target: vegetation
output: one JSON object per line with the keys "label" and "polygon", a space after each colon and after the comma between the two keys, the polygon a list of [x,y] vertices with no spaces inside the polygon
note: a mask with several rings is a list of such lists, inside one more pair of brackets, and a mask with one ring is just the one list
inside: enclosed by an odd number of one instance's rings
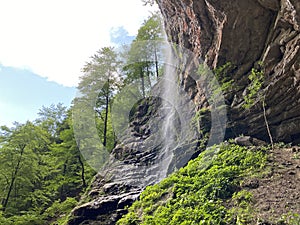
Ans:
{"label": "vegetation", "polygon": [[233,89],[233,81],[230,76],[229,76],[236,67],[230,62],[228,62],[223,65],[217,68],[213,71],[215,76],[216,76],[217,82],[218,80],[222,92],[227,92]]}
{"label": "vegetation", "polygon": [[[69,109],[61,104],[41,108],[38,119],[23,124],[15,123],[13,127],[0,126],[0,224],[19,225],[65,224],[68,214],[77,205],[81,194],[85,193],[95,172],[87,163],[79,151],[82,143],[74,138],[74,123],[72,116],[73,104]],[[245,224],[253,220],[252,193],[241,189],[241,184],[245,177],[253,177],[258,176],[260,172],[266,165],[268,148],[262,147],[256,149],[239,146],[230,142],[214,146],[202,153],[185,167],[180,169],[157,185],[147,187],[138,200],[128,209],[129,213],[119,220],[117,224],[143,224],[147,225],[156,224],[184,225],[191,224]],[[111,152],[119,140],[114,128],[122,125],[122,117],[127,114],[117,114],[121,118],[113,117],[113,105],[117,105],[117,111],[129,105],[133,111],[137,104],[130,102],[131,95],[146,97],[152,86],[159,78],[163,66],[158,62],[161,55],[159,41],[163,39],[161,20],[158,15],[154,14],[140,27],[137,36],[130,46],[119,54],[113,47],[105,47],[96,52],[83,69],[84,74],[81,78],[79,88],[81,95],[74,100],[74,104],[87,99],[91,99],[95,101],[93,109],[96,118],[88,118],[82,115],[82,124],[89,120],[95,120],[97,129],[95,136],[100,136],[102,145]],[[210,84],[212,91],[211,95],[212,101],[222,92],[229,93],[232,89],[232,81],[227,74],[236,68],[229,62],[213,71],[218,81]],[[245,102],[245,108],[250,108],[254,103],[262,86],[264,75],[261,70],[252,69],[249,79],[250,84],[244,97]],[[202,136],[201,148],[207,138],[210,109],[205,107],[196,114],[191,123]],[[299,224],[299,214],[283,215],[282,221],[290,220],[291,224]],[[267,121],[264,102],[263,100],[264,117],[272,145],[273,143]],[[208,73],[207,67],[199,66],[199,74]],[[130,92],[121,92],[125,86],[130,87]],[[154,4],[153,0],[144,0],[145,4]],[[294,157],[298,158],[299,154],[295,153]],[[134,89],[129,85],[136,84]]]}
{"label": "vegetation", "polygon": [[244,100],[245,102],[244,107],[245,109],[249,109],[249,108],[254,105],[255,99],[259,99],[258,93],[262,86],[264,79],[264,75],[263,71],[253,68],[252,67],[251,73],[249,76],[250,84],[247,90],[248,93],[244,96]]}
{"label": "vegetation", "polygon": [[125,66],[122,68],[126,75],[126,79],[124,79],[124,85],[131,84],[136,81],[140,81],[138,85],[140,88],[141,96],[145,97],[147,92],[149,92],[153,84],[159,79],[160,73],[159,56],[162,54],[160,49],[161,41],[164,40],[164,34],[162,28],[161,19],[159,14],[153,14],[149,19],[145,21],[138,31],[138,33],[136,37],[130,46],[123,54],[125,57]]}
{"label": "vegetation", "polygon": [[[82,94],[73,100],[73,104],[69,109],[61,104],[53,105],[47,107],[43,106],[38,114],[38,118],[33,121],[29,121],[24,124],[15,123],[13,127],[1,126],[0,131],[0,224],[38,225],[43,224],[64,224],[66,217],[79,200],[81,194],[85,192],[95,172],[87,163],[81,154],[80,147],[87,143],[82,140],[74,139],[74,124],[72,118],[72,111],[81,110],[85,107],[81,103],[87,100],[93,100],[95,104],[93,110],[95,117],[88,117],[82,112],[82,125],[89,120],[95,120],[97,133],[92,135],[100,137],[103,146],[110,151],[116,145],[117,140],[112,121],[112,105],[115,100],[122,101],[122,105],[127,105],[126,98],[117,98],[121,88],[137,81],[141,81],[136,93],[143,96],[151,87],[151,83],[158,79],[161,66],[157,60],[160,56],[159,45],[155,42],[163,39],[160,18],[157,14],[153,14],[149,19],[145,21],[139,30],[136,38],[129,48],[120,53],[111,47],[100,48],[83,67],[84,74],[81,78],[78,88]],[[75,103],[81,106],[75,108]],[[117,118],[114,122],[120,122]]]}
{"label": "vegetation", "polygon": [[[148,187],[140,196],[140,200],[134,203],[129,209],[129,213],[117,223],[120,224],[175,224],[233,224],[241,218],[246,219],[245,216],[249,211],[247,211],[247,202],[251,201],[251,195],[246,192],[239,192],[239,186],[244,176],[254,176],[265,166],[266,160],[266,149],[262,149],[254,151],[250,149],[232,144],[225,143],[219,146],[214,146],[201,154],[198,158],[190,162],[186,167],[171,175],[160,183],[156,185]],[[226,204],[232,197],[237,203],[239,210],[234,210],[226,207]],[[217,151],[217,154],[212,154]]]}
{"label": "vegetation", "polygon": [[78,88],[83,96],[80,98],[85,98],[90,99],[95,101],[95,109],[96,115],[98,119],[98,129],[101,133],[101,137],[103,146],[110,150],[115,146],[116,141],[115,136],[113,133],[112,127],[109,123],[109,113],[111,109],[111,104],[114,93],[117,91],[120,85],[119,75],[120,60],[119,62],[117,54],[112,47],[104,47],[98,51],[95,55],[91,57],[91,61],[84,66],[83,71],[85,74],[81,79]]}
{"label": "vegetation", "polygon": [[235,70],[236,66],[229,62],[228,62],[223,65],[217,68],[212,71],[210,69],[206,64],[200,64],[198,68],[198,74],[206,79],[206,82],[203,82],[204,85],[208,85],[207,86],[202,88],[206,90],[205,93],[210,105],[210,107],[215,104],[222,99],[223,95],[225,95],[225,96],[234,90],[233,81],[231,78],[230,74]]}
{"label": "vegetation", "polygon": [[[16,123],[14,127],[10,128],[2,126],[0,132],[0,191],[1,211],[0,218],[1,224],[47,224],[47,221],[51,221],[70,211],[69,210],[74,206],[78,199],[80,193],[86,188],[87,184],[94,174],[90,167],[85,164],[78,149],[72,133],[72,123],[70,112],[59,103],[57,106],[53,105],[48,108],[43,107],[39,114],[41,116],[36,121],[20,124]],[[59,209],[57,213],[52,213],[53,207]]]}

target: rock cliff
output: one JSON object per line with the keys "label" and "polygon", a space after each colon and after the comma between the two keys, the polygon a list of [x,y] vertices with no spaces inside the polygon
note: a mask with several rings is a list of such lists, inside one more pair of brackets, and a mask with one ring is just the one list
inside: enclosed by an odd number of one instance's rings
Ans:
{"label": "rock cliff", "polygon": [[[190,128],[187,122],[186,126],[179,124],[179,114],[174,116],[176,126],[175,128],[181,135],[180,145],[175,143],[171,146],[166,147],[165,140],[163,136],[163,121],[167,121],[166,107],[164,99],[157,97],[150,97],[137,102],[130,113],[130,123],[119,143],[111,153],[111,155],[107,163],[103,168],[95,177],[90,189],[83,198],[79,206],[73,210],[68,221],[68,225],[89,224],[114,225],[127,211],[126,207],[131,205],[139,196],[145,187],[159,182],[169,174],[175,170],[184,166],[193,156],[198,154],[198,147],[197,132]],[[189,98],[183,98],[187,100],[181,102],[179,106],[178,113],[183,114],[186,119],[190,120],[192,115],[192,110]],[[153,90],[160,93],[160,88]],[[184,120],[183,117],[180,121]]]}
{"label": "rock cliff", "polygon": [[[225,1],[215,0],[156,0],[164,18],[166,31],[171,41],[193,52],[195,56],[203,59],[211,69],[216,69],[230,62],[231,65],[225,76],[232,81],[232,89],[224,93],[229,121],[227,126],[226,137],[236,137],[242,134],[258,138],[266,141],[270,141],[266,126],[268,124],[271,136],[276,141],[300,143],[300,4],[299,0],[229,0]],[[74,209],[69,220],[68,225],[87,224],[115,224],[120,217],[127,212],[125,208],[135,201],[145,186],[158,181],[157,174],[160,170],[155,163],[160,157],[161,143],[153,137],[155,127],[159,127],[164,116],[158,116],[161,105],[160,100],[151,99],[140,105],[133,114],[129,129],[129,134],[124,137],[122,144],[117,146],[112,153],[112,157],[105,170],[109,175],[98,174],[95,179],[84,203]],[[196,106],[196,111],[208,106],[208,101],[205,97],[200,85],[190,77],[189,70],[196,69],[191,61],[181,75],[182,86]],[[179,147],[172,168],[168,168],[168,173],[179,167],[183,166],[196,153],[195,149],[200,143],[192,144],[195,140],[193,134],[188,134],[190,139]],[[253,104],[246,108],[245,106],[252,82],[250,75],[259,71],[263,76],[260,81],[259,89],[253,99]],[[187,150],[191,151],[187,158],[181,158],[181,153]],[[153,123],[148,121],[150,117],[160,118]],[[185,114],[191,113],[186,109]]]}
{"label": "rock cliff", "polygon": [[[262,104],[264,100],[267,121],[269,125],[272,137],[276,141],[281,141],[299,143],[300,139],[300,36],[300,2],[296,0],[230,0],[226,1],[208,0],[157,0],[164,18],[166,30],[171,40],[181,46],[190,50],[196,55],[202,58],[212,69],[217,68],[229,62],[234,66],[229,76],[233,81],[234,90],[225,96],[227,101],[229,122],[227,133],[227,138],[242,134],[254,136],[266,140],[270,140],[267,134],[266,124]],[[253,105],[247,110],[243,106],[252,81],[248,78],[253,68],[263,71],[263,78],[260,90],[260,97],[256,98]],[[193,89],[193,94],[197,89],[197,93],[190,96],[201,109],[203,103],[202,92],[198,85],[189,81],[189,73],[185,72],[183,82],[187,89]]]}

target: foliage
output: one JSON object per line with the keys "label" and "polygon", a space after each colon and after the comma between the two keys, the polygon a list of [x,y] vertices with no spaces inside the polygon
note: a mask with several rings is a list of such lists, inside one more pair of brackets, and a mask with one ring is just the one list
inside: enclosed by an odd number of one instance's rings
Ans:
{"label": "foliage", "polygon": [[[174,173],[157,185],[147,187],[140,197],[140,200],[134,203],[129,209],[129,213],[116,223],[120,224],[175,224],[226,224],[238,215],[232,215],[230,211],[224,206],[224,202],[234,196],[235,201],[242,201],[244,195],[245,201],[249,201],[252,197],[244,193],[237,193],[239,182],[244,176],[255,173],[264,167],[266,160],[266,156],[264,152],[259,150],[254,151],[247,148],[232,144],[221,144],[223,145],[213,147],[200,154],[198,158],[189,162],[187,166]],[[218,152],[215,156],[213,152]]]}
{"label": "foliage", "polygon": [[61,202],[60,200],[56,200],[44,213],[43,216],[46,218],[57,218],[58,214],[60,218],[58,218],[59,220],[58,224],[63,224],[66,219],[66,214],[68,214],[77,204],[78,203],[76,199],[68,197],[65,201]]}
{"label": "foliage", "polygon": [[256,98],[259,98],[258,93],[262,86],[264,79],[264,75],[263,71],[253,68],[252,67],[251,73],[249,76],[250,84],[247,89],[247,93],[248,92],[244,97],[245,104],[242,106],[246,109],[250,108],[254,103]]}
{"label": "foliage", "polygon": [[[142,88],[146,90],[151,88],[151,82],[157,78],[162,69],[158,61],[160,54],[160,47],[157,43],[163,38],[161,19],[158,14],[154,14],[145,21],[139,30],[135,42],[122,56],[111,47],[103,47],[93,55],[90,60],[83,68],[84,75],[82,76],[78,87],[81,93],[73,102],[73,106],[69,109],[61,104],[53,104],[48,107],[43,106],[38,114],[38,118],[34,121],[23,124],[15,123],[13,127],[0,126],[0,224],[29,224],[63,224],[70,210],[76,205],[80,195],[86,191],[89,183],[95,172],[86,162],[80,152],[81,147],[89,146],[89,140],[86,136],[94,138],[100,136],[103,146],[110,150],[116,145],[116,138],[112,121],[112,104],[122,87],[129,84],[133,81],[141,78],[145,81]],[[82,140],[74,137],[75,124],[72,118],[73,111],[80,112],[81,120],[79,125],[84,125],[88,121],[95,120],[97,128],[96,132],[83,134]],[[92,111],[96,114],[96,119],[84,112],[86,101],[94,103]],[[127,99],[119,98],[120,105],[127,105]],[[122,57],[129,67],[124,66],[120,61]],[[144,42],[143,46],[136,44],[140,42]],[[91,155],[95,161],[100,159]],[[141,54],[146,58],[140,59]],[[121,120],[115,119],[115,123]]]}
{"label": "foliage", "polygon": [[58,139],[60,126],[66,118],[67,116],[67,107],[62,104],[63,103],[59,103],[56,105],[52,104],[48,107],[42,106],[38,113],[39,117],[37,118],[35,122],[39,125],[43,127],[45,129],[56,139]]}
{"label": "foliage", "polygon": [[299,225],[300,223],[300,214],[298,213],[293,213],[291,212],[287,214],[282,216],[282,217],[278,223],[279,225],[281,221],[282,225],[283,224],[287,223],[291,225]]}
{"label": "foliage", "polygon": [[[56,107],[52,106],[48,108],[43,107],[41,117],[35,121],[22,124],[16,123],[14,127],[10,128],[2,126],[0,132],[0,224],[47,224],[47,222],[69,212],[74,205],[75,200],[69,197],[78,197],[79,193],[84,191],[89,181],[94,173],[83,160],[81,156],[73,135],[71,114],[61,104],[58,112]],[[51,213],[55,207],[60,209],[55,215]],[[60,114],[59,118],[55,116]]]}
{"label": "foliage", "polygon": [[253,218],[253,210],[250,204],[252,202],[253,194],[246,190],[242,190],[233,194],[232,199],[233,203],[233,207],[232,208],[228,210],[228,214],[226,216],[226,221],[230,224],[248,224]]}
{"label": "foliage", "polygon": [[219,83],[223,92],[227,92],[233,89],[233,80],[229,78],[231,77],[229,76],[236,67],[230,62],[228,62],[223,65],[217,68],[213,71],[215,76]]}
{"label": "foliage", "polygon": [[160,75],[160,71],[161,65],[159,65],[159,58],[161,54],[161,41],[164,40],[164,34],[161,23],[162,19],[158,13],[155,13],[150,16],[142,25],[139,29],[136,37],[127,51],[122,53],[125,60],[125,64],[123,70],[126,75],[125,84],[131,84],[139,80],[140,81],[138,85],[140,88],[141,95],[145,98],[147,91],[148,93],[153,84],[157,80]]}
{"label": "foliage", "polygon": [[191,126],[202,136],[209,133],[210,128],[210,118],[209,120],[210,114],[210,109],[205,107],[202,108],[196,112],[191,121]]}
{"label": "foliage", "polygon": [[0,153],[0,171],[1,175],[0,180],[1,191],[0,194],[2,206],[3,206],[2,211],[8,214],[14,214],[21,210],[25,210],[28,206],[28,204],[35,205],[31,198],[37,193],[31,191],[40,186],[43,179],[44,173],[38,173],[41,168],[45,169],[46,163],[43,153],[47,152],[47,147],[49,143],[49,134],[39,127],[29,122],[24,125],[17,125],[16,127],[9,130],[9,135],[7,135],[1,145]]}
{"label": "foliage", "polygon": [[[110,119],[109,111],[110,111],[112,100],[114,96],[118,90],[121,84],[120,69],[120,62],[118,58],[118,55],[115,50],[111,47],[104,47],[91,57],[91,61],[86,64],[83,69],[84,74],[81,78],[78,88],[82,95],[79,99],[86,99],[90,102],[95,103],[94,109],[97,119],[97,125],[98,131],[101,136],[102,142],[104,147],[107,147],[110,151],[115,145],[116,140],[115,140]],[[85,119],[83,119],[81,123],[85,123]]]}
{"label": "foliage", "polygon": [[232,63],[228,62],[227,63],[217,68],[212,71],[210,69],[206,64],[200,64],[198,68],[198,74],[208,80],[205,82],[203,82],[203,84],[208,86],[206,86],[202,88],[206,90],[205,92],[209,102],[210,102],[210,106],[217,102],[221,99],[223,99],[219,97],[224,94],[226,94],[234,90],[233,81],[230,76],[232,72],[236,67],[235,67]]}

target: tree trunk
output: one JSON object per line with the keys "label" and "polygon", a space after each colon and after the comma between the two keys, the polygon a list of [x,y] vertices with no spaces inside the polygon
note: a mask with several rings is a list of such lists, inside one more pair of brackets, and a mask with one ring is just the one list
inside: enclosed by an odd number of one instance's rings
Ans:
{"label": "tree trunk", "polygon": [[78,160],[81,166],[81,174],[82,186],[84,187],[88,186],[86,185],[85,176],[85,171],[84,164],[80,156],[81,155],[76,156],[78,157]]}
{"label": "tree trunk", "polygon": [[147,77],[150,89],[152,87],[151,83],[150,72],[148,63],[146,68],[147,72]]}
{"label": "tree trunk", "polygon": [[26,146],[25,146],[21,147],[21,149],[20,156],[17,162],[17,164],[13,173],[12,176],[8,191],[6,197],[3,202],[2,204],[3,206],[2,210],[4,213],[6,209],[8,204],[11,193],[12,192],[15,181],[20,168],[20,164],[22,159],[22,156],[24,152]]}
{"label": "tree trunk", "polygon": [[145,96],[145,83],[143,69],[141,65],[140,69],[140,73],[141,83],[142,89],[143,99]]}
{"label": "tree trunk", "polygon": [[110,86],[109,81],[110,81],[108,78],[107,83],[108,81],[107,88],[105,99],[105,112],[104,123],[103,140],[103,144],[106,148],[107,142],[107,132],[108,120],[109,104],[109,84]]}
{"label": "tree trunk", "polygon": [[157,81],[159,76],[159,72],[158,61],[157,52],[156,47],[154,52],[155,56],[155,65],[156,71]]}

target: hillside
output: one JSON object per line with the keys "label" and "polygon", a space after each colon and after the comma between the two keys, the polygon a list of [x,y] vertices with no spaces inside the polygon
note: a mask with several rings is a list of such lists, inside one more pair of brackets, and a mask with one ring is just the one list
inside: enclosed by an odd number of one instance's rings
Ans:
{"label": "hillside", "polygon": [[[164,22],[167,35],[172,47],[168,53],[174,54],[171,63],[169,58],[164,69],[167,82],[162,81],[151,87],[150,96],[138,101],[130,111],[130,118],[121,140],[112,151],[105,167],[95,178],[90,189],[71,213],[67,225],[86,224],[277,224],[299,224],[299,157],[300,129],[300,4],[298,0],[230,0],[226,1],[208,0],[157,0]],[[233,144],[231,140],[240,137],[248,137],[239,145]],[[179,85],[178,90],[172,85],[172,81]]]}
{"label": "hillside", "polygon": [[[274,150],[269,147],[262,147],[254,146],[244,147],[233,144],[225,143],[200,154],[198,158],[192,161],[185,167],[174,173],[157,185],[147,187],[138,200],[129,209],[129,213],[116,224],[214,224],[300,224],[300,207],[299,203],[300,193],[299,183],[300,179],[300,147],[276,146]],[[217,155],[210,159],[211,153],[217,150]]]}

